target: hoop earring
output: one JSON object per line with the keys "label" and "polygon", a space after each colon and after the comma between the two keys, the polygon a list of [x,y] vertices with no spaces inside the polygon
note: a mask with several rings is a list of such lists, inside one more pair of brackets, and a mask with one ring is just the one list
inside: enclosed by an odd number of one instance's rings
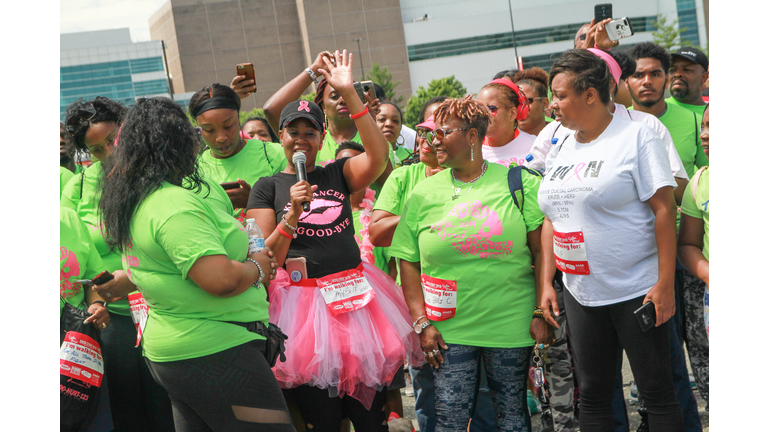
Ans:
{"label": "hoop earring", "polygon": [[[396,145],[399,147],[401,147],[405,144],[405,140],[403,136],[401,135],[397,138]],[[402,142],[400,141],[402,138]]]}
{"label": "hoop earring", "polygon": [[471,146],[471,161],[474,161],[474,143],[472,143]]}
{"label": "hoop earring", "polygon": [[326,112],[324,110],[324,112],[325,130],[328,131],[329,129],[328,117]]}

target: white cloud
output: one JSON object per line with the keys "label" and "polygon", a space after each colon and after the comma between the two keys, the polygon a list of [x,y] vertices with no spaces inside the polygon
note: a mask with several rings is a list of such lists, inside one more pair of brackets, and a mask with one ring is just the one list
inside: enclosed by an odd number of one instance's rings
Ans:
{"label": "white cloud", "polygon": [[112,29],[129,27],[132,41],[146,41],[150,40],[148,19],[162,6],[170,0],[61,0],[60,7],[60,33],[66,33]]}

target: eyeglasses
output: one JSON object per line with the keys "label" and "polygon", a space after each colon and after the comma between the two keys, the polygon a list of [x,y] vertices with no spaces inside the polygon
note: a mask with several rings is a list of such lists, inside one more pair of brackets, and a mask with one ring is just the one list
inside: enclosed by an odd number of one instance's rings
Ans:
{"label": "eyeglasses", "polygon": [[435,138],[437,138],[441,141],[449,134],[455,131],[465,131],[471,128],[457,128],[455,129],[451,129],[447,130],[441,129],[437,129],[434,131],[429,131],[427,134],[427,140],[430,145],[432,145]]}
{"label": "eyeglasses", "polygon": [[424,129],[418,128],[416,131],[417,136],[422,139],[427,139],[427,135],[429,131],[426,129]]}
{"label": "eyeglasses", "polygon": [[536,100],[540,100],[544,98],[544,97],[531,98],[529,97],[526,99],[529,105],[532,105]]}
{"label": "eyeglasses", "polygon": [[[66,126],[67,131],[73,136],[77,135],[81,131],[83,127],[88,127],[90,124],[90,120],[94,118],[97,112],[92,103],[88,103],[81,108],[79,108],[76,115],[74,115],[67,121]],[[88,118],[84,118],[86,114]]]}
{"label": "eyeglasses", "polygon": [[492,115],[494,116],[497,114],[499,107],[498,107],[494,105],[487,105],[487,107]]}

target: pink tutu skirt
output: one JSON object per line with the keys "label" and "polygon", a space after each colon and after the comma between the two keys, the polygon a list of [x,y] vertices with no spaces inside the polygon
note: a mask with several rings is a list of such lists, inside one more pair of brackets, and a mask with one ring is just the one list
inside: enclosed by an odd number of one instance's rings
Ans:
{"label": "pink tutu skirt", "polygon": [[276,323],[288,337],[286,341],[286,362],[278,361],[273,370],[281,388],[293,388],[304,384],[328,390],[331,397],[349,395],[370,409],[376,391],[390,384],[395,374],[406,358],[410,365],[420,366],[425,363],[418,336],[413,332],[410,315],[400,288],[391,278],[373,265],[363,261],[361,270],[375,293],[374,298],[362,308],[332,316],[314,279],[305,279],[297,283],[291,281],[286,271],[281,268],[270,285],[270,322]]}

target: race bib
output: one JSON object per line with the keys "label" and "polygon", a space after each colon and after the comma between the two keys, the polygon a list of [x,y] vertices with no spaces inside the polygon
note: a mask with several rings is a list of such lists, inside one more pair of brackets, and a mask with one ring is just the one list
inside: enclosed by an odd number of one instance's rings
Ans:
{"label": "race bib", "polygon": [[427,316],[430,321],[445,321],[456,316],[457,286],[456,281],[439,279],[422,274],[421,281]]}
{"label": "race bib", "polygon": [[136,343],[135,347],[138,347],[142,338],[147,321],[149,308],[142,294],[138,292],[128,295],[131,316],[136,328]]}
{"label": "race bib", "polygon": [[100,387],[104,371],[104,366],[100,346],[95,340],[88,336],[78,332],[70,331],[65,336],[64,341],[61,346],[60,357],[60,374],[95,386]]}
{"label": "race bib", "polygon": [[351,269],[316,279],[317,283],[325,302],[333,316],[348,312],[362,308],[366,305],[375,297],[375,293],[362,272],[356,269]]}
{"label": "race bib", "polygon": [[554,230],[554,250],[556,265],[558,269],[565,273],[579,275],[589,275],[590,273],[583,233],[582,231],[567,233],[561,233]]}

